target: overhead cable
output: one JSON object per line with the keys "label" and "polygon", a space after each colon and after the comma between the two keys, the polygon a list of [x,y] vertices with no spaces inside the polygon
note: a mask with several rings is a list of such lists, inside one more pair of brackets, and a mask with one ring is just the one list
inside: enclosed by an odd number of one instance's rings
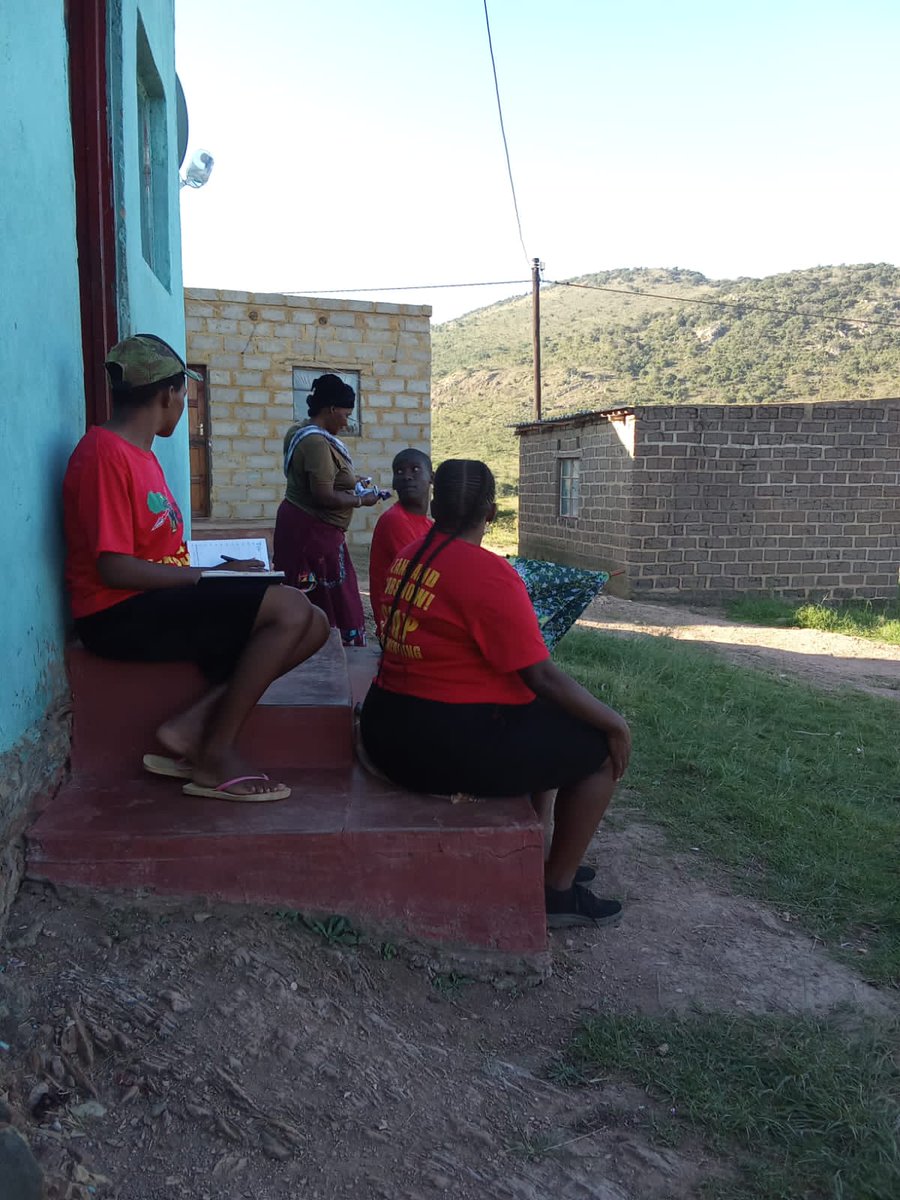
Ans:
{"label": "overhead cable", "polygon": [[[573,280],[541,279],[542,287],[556,286],[603,292],[616,295],[636,296],[667,301],[775,315],[800,317],[807,320],[862,324],[886,328],[900,328],[900,321],[883,320],[838,314],[834,315],[776,306],[761,305],[752,302],[682,296],[639,289],[614,288],[577,282]],[[276,294],[292,296],[316,296],[382,293],[411,291],[427,291],[447,289],[530,285],[533,279],[511,279],[506,280],[371,287],[343,288],[309,288],[302,291],[282,290]]]}
{"label": "overhead cable", "polygon": [[301,292],[295,291],[283,291],[276,294],[310,296],[323,295],[327,293],[337,294],[388,292],[422,290],[422,291],[457,288],[508,286],[522,285],[532,283],[530,279],[450,283],[359,288],[329,288],[307,289]]}
{"label": "overhead cable", "polygon": [[512,170],[502,108],[497,72],[490,27],[487,0],[484,0],[484,10],[489,49],[494,81],[501,132],[505,154],[507,167],[520,243],[526,260],[530,267],[531,261],[525,245]]}

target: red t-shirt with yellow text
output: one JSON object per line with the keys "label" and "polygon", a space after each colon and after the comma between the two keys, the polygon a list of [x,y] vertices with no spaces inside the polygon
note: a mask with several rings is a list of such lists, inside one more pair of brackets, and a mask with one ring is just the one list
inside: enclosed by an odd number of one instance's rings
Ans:
{"label": "red t-shirt with yellow text", "polygon": [[124,554],[149,561],[184,566],[189,565],[181,512],[167,485],[162,468],[153,452],[140,449],[111,431],[98,426],[90,428],[73,451],[63,481],[63,509],[67,552],[65,574],[74,618],[85,617],[139,594],[135,591],[108,588],[100,578],[97,568],[98,555],[105,552]]}
{"label": "red t-shirt with yellow text", "polygon": [[374,530],[370,547],[369,570],[370,600],[380,636],[381,612],[384,587],[391,564],[403,548],[425,535],[433,523],[427,515],[411,513],[398,502],[391,506],[379,517]]}
{"label": "red t-shirt with yellow text", "polygon": [[[413,571],[384,636],[384,655],[378,684],[386,690],[447,703],[525,704],[534,700],[534,694],[521,679],[517,671],[549,658],[531,601],[520,577],[504,559],[474,544],[440,535]],[[404,550],[391,566],[386,585],[380,622],[385,623],[410,560],[414,558],[424,539],[420,539]],[[437,544],[445,543],[431,565],[427,564]]]}

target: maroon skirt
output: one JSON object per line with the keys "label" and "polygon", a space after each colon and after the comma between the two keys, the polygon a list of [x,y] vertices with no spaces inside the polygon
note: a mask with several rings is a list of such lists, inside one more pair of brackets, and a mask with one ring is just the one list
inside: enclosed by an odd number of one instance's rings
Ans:
{"label": "maroon skirt", "polygon": [[278,509],[274,534],[274,568],[285,572],[286,583],[306,590],[309,600],[325,612],[332,627],[340,630],[345,645],[364,646],[366,642],[364,614],[356,575],[342,530],[318,519],[285,499]]}

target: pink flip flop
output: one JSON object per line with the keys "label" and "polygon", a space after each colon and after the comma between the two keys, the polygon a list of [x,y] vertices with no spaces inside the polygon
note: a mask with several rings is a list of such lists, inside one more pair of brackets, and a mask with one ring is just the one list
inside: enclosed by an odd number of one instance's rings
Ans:
{"label": "pink flip flop", "polygon": [[292,789],[284,785],[262,793],[246,793],[230,791],[234,786],[243,782],[262,781],[269,782],[269,776],[265,774],[255,774],[233,778],[215,787],[209,787],[191,782],[184,785],[183,789],[184,795],[248,803],[256,803],[276,801],[289,798]]}

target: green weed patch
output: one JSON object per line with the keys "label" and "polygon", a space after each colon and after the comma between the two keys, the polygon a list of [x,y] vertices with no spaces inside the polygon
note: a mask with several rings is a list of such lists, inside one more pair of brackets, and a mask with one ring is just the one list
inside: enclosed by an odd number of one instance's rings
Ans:
{"label": "green weed patch", "polygon": [[559,663],[604,701],[625,714],[632,726],[635,750],[625,783],[631,797],[680,846],[699,847],[706,856],[727,867],[737,886],[788,911],[839,955],[850,958],[872,982],[900,984],[900,755],[898,751],[900,712],[894,702],[851,693],[827,693],[724,663],[712,654],[668,639],[608,637],[594,632],[572,631],[555,654]]}

